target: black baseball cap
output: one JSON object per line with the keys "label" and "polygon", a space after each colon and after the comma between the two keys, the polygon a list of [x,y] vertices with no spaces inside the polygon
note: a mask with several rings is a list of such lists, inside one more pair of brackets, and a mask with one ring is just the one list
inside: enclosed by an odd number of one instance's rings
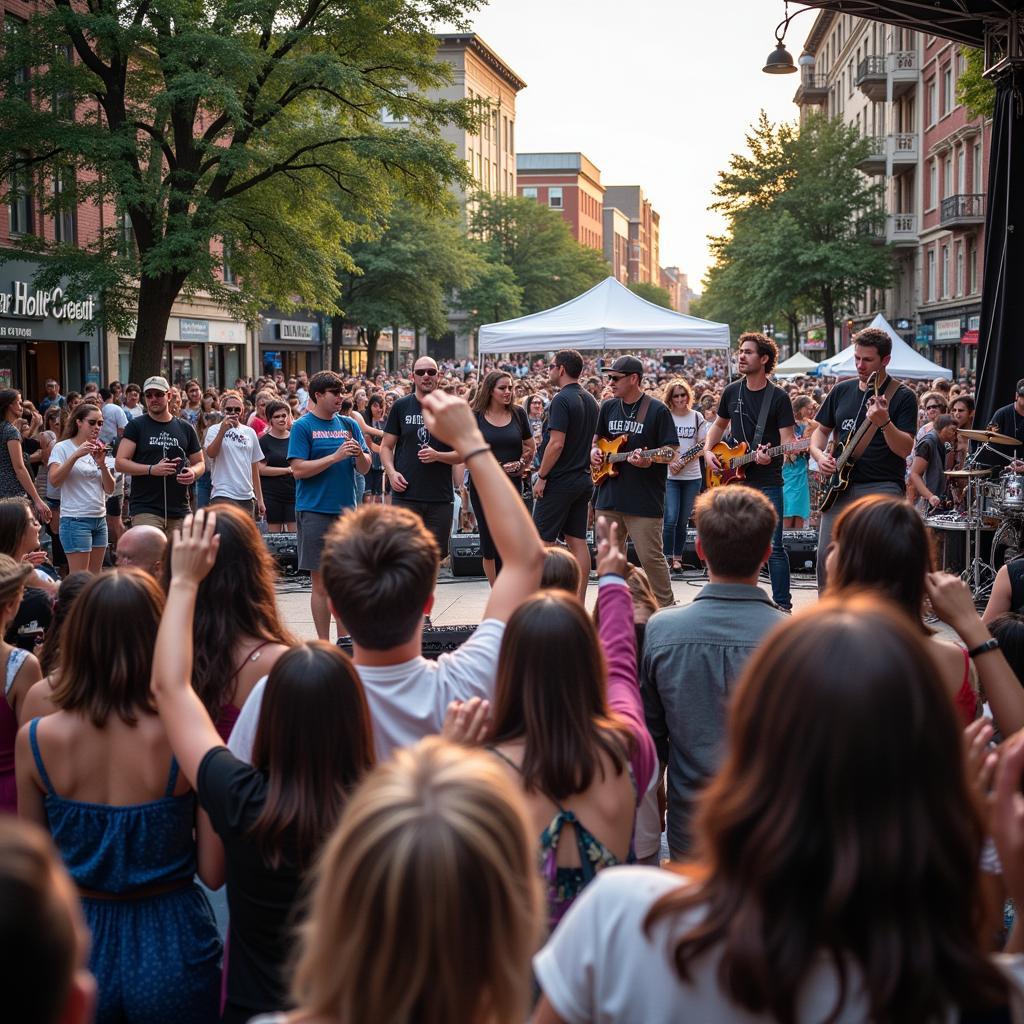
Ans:
{"label": "black baseball cap", "polygon": [[610,367],[603,368],[602,373],[609,373],[613,372],[625,375],[635,374],[643,376],[644,372],[644,366],[640,359],[632,356],[619,356]]}

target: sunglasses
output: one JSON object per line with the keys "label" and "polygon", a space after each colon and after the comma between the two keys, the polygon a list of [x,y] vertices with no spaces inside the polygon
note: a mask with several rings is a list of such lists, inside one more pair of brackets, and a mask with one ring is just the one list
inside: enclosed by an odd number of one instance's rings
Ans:
{"label": "sunglasses", "polygon": [[932,411],[941,410],[942,406],[932,404],[925,406],[926,411]]}
{"label": "sunglasses", "polygon": [[436,369],[430,368],[424,369],[416,369],[413,371],[415,376],[435,376],[439,373]]}
{"label": "sunglasses", "polygon": [[168,394],[166,392],[154,390],[149,390],[144,393],[145,398],[149,399],[156,398],[164,397]]}
{"label": "sunglasses", "polygon": [[224,412],[228,414],[241,414],[243,410],[239,407],[233,407],[231,408],[225,408]]}
{"label": "sunglasses", "polygon": [[608,380],[613,383],[617,382],[623,379],[627,375],[621,374],[608,374],[607,377]]}

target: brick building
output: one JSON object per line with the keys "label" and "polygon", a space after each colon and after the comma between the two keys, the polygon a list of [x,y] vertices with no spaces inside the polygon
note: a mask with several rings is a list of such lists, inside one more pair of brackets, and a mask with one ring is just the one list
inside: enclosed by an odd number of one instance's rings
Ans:
{"label": "brick building", "polygon": [[[645,282],[658,284],[660,280],[660,217],[644,194],[642,187],[637,185],[607,186],[605,190],[604,206],[619,210],[629,224],[629,243],[627,265],[627,282]],[[607,244],[605,250],[606,259],[609,255]]]}
{"label": "brick building", "polygon": [[533,199],[559,212],[572,231],[575,239],[581,244],[600,251],[604,250],[604,228],[603,224],[604,190],[600,178],[600,171],[582,152],[568,153],[521,153],[516,155],[516,185],[518,194]]}
{"label": "brick building", "polygon": [[603,209],[603,254],[611,268],[613,276],[624,285],[629,283],[629,261],[630,227],[629,219],[621,210],[606,204]]}

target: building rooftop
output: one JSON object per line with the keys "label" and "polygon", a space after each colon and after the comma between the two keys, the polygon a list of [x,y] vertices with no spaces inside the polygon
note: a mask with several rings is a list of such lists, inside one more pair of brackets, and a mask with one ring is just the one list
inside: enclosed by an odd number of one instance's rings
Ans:
{"label": "building rooftop", "polygon": [[476,33],[440,33],[435,35],[439,45],[439,51],[463,49],[471,50],[485,63],[498,73],[510,85],[517,91],[524,89],[527,83],[511,69],[509,65]]}
{"label": "building rooftop", "polygon": [[581,152],[558,152],[556,153],[516,153],[516,169],[518,174],[553,172],[575,172],[588,178],[594,185],[601,187],[599,168]]}

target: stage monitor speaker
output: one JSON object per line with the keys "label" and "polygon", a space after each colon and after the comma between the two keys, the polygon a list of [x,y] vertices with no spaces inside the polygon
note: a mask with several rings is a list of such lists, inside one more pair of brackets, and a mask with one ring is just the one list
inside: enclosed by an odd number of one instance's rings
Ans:
{"label": "stage monitor speaker", "polygon": [[452,534],[450,540],[450,551],[451,569],[453,577],[479,577],[484,575],[480,546],[479,534]]}
{"label": "stage monitor speaker", "polygon": [[[472,636],[476,629],[475,625],[459,625],[434,626],[423,630],[422,639],[422,655],[431,660],[436,660],[442,654],[456,650]],[[350,636],[344,636],[337,639],[337,646],[350,656],[352,652],[352,642]]]}
{"label": "stage monitor speaker", "polygon": [[291,575],[298,572],[297,537],[296,533],[265,533],[264,540],[269,550],[274,557],[281,572]]}
{"label": "stage monitor speaker", "polygon": [[817,532],[813,530],[791,530],[783,533],[783,545],[789,557],[791,570],[795,572],[816,572],[817,556]]}

